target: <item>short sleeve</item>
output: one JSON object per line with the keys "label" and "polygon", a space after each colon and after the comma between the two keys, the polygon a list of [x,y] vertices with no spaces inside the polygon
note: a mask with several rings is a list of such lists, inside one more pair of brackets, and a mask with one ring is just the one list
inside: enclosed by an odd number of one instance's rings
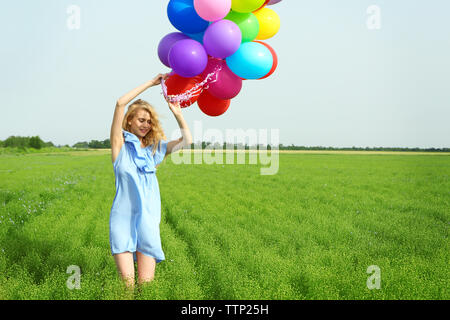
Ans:
{"label": "short sleeve", "polygon": [[167,149],[168,141],[162,140],[161,140],[159,144],[159,148],[157,148],[155,154],[153,155],[155,164],[155,166],[159,165],[164,159]]}

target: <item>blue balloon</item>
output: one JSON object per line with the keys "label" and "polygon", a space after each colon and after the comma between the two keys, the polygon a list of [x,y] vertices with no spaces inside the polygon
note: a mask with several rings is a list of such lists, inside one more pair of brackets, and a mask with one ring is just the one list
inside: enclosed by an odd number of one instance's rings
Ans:
{"label": "blue balloon", "polygon": [[[204,30],[203,31],[198,33],[192,34],[184,33],[192,39],[197,41],[203,44],[203,39],[206,29]],[[213,23],[211,22],[209,22],[208,26]]]}
{"label": "blue balloon", "polygon": [[209,22],[203,19],[199,16],[195,10],[193,2],[195,0],[171,0],[168,5],[167,10],[167,14],[170,21],[175,28],[184,33],[189,34],[194,34],[199,33],[205,30],[208,26]]}
{"label": "blue balloon", "polygon": [[270,72],[273,65],[273,56],[269,49],[262,44],[255,42],[244,42],[234,54],[226,58],[226,62],[231,71],[241,78],[248,79],[260,79]]}
{"label": "blue balloon", "polygon": [[188,36],[192,39],[197,41],[203,44],[204,31],[199,33],[193,34],[185,34]]}

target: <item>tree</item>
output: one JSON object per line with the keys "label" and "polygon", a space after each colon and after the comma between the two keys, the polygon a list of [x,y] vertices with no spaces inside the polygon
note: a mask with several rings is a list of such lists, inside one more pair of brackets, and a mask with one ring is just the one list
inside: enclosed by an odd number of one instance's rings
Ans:
{"label": "tree", "polygon": [[105,149],[111,148],[111,146],[110,139],[107,139],[103,141],[103,148],[107,148]]}
{"label": "tree", "polygon": [[31,137],[29,141],[29,147],[36,149],[41,149],[43,147],[44,143],[40,138],[39,136],[33,136],[35,137]]}
{"label": "tree", "polygon": [[91,140],[91,142],[89,144],[89,148],[100,149],[104,146],[103,145],[102,142],[101,142],[97,140]]}
{"label": "tree", "polygon": [[4,146],[7,147],[15,147],[24,148],[29,146],[29,142],[30,138],[28,137],[9,136],[4,142]]}
{"label": "tree", "polygon": [[88,142],[78,142],[71,147],[75,148],[87,148],[89,147]]}
{"label": "tree", "polygon": [[50,141],[48,142],[44,142],[43,148],[44,147],[54,147],[54,144]]}

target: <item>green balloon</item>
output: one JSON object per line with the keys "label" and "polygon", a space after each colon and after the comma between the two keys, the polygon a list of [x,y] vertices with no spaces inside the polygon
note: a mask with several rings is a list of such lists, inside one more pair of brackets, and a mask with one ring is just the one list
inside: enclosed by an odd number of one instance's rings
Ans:
{"label": "green balloon", "polygon": [[242,43],[246,42],[250,42],[254,40],[257,36],[260,28],[258,19],[256,17],[253,13],[240,13],[235,11],[231,11],[224,19],[230,20],[237,24],[241,31],[242,35]]}
{"label": "green balloon", "polygon": [[233,11],[235,11],[245,13],[249,13],[254,11],[260,8],[265,2],[265,0],[232,0],[232,5],[231,7]]}

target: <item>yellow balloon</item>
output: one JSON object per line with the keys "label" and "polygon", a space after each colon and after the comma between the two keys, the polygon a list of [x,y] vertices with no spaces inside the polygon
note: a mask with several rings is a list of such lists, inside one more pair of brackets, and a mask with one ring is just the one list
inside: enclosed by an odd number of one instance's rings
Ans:
{"label": "yellow balloon", "polygon": [[260,27],[259,33],[256,39],[261,40],[265,40],[270,38],[277,34],[280,28],[280,19],[278,15],[274,10],[264,7],[252,13],[257,17]]}

